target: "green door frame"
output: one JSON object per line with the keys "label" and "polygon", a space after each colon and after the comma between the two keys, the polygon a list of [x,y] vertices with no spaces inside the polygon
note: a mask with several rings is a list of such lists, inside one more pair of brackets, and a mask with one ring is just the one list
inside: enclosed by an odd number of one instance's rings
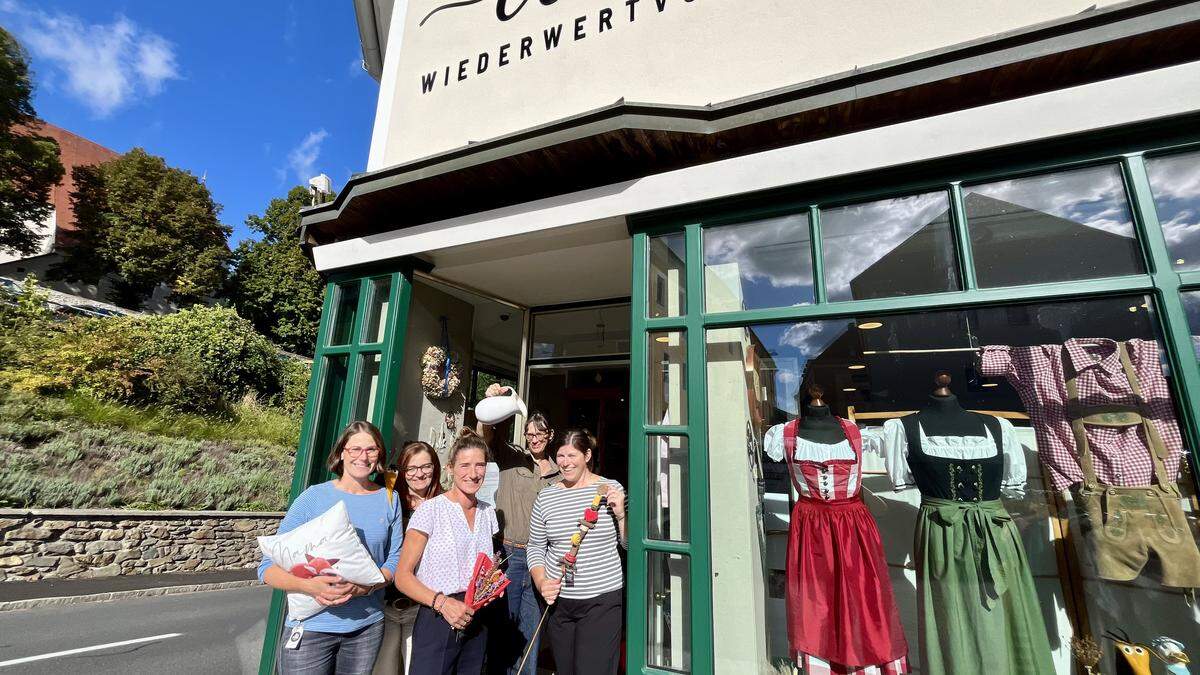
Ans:
{"label": "green door frame", "polygon": [[[331,276],[326,286],[320,324],[294,468],[289,504],[311,485],[330,478],[322,461],[328,442],[351,421],[363,374],[363,362],[378,355],[380,360],[370,421],[388,435],[396,404],[411,295],[411,268],[386,270],[382,269],[346,272]],[[286,609],[285,593],[273,591],[259,664],[260,675],[275,673],[275,662]],[[337,345],[330,345],[335,323],[344,311],[354,311],[347,341]],[[382,324],[381,341],[364,341],[366,328],[376,315]],[[340,382],[334,380],[336,373],[329,364],[344,359],[345,369]],[[386,306],[376,295],[381,283],[387,283]],[[345,302],[347,293],[356,293],[354,302]]]}
{"label": "green door frame", "polygon": [[[648,657],[649,575],[647,556],[654,552],[684,554],[690,559],[691,617],[673,617],[673,621],[686,620],[691,629],[691,672],[714,673],[711,515],[708,496],[706,330],[772,322],[789,322],[891,314],[1139,293],[1151,295],[1173,378],[1180,423],[1196,464],[1200,457],[1200,370],[1180,292],[1200,288],[1200,272],[1174,272],[1146,172],[1146,157],[1200,149],[1195,132],[1163,124],[1152,128],[1115,130],[1065,143],[1054,142],[1015,151],[894,172],[891,179],[875,176],[796,189],[791,195],[772,195],[753,206],[736,205],[689,207],[631,218],[633,257],[631,372],[645,375],[631,380],[631,411],[641,417],[630,424],[630,547],[627,602],[628,672],[669,675],[678,671],[653,667]],[[1114,162],[1120,166],[1146,268],[1146,274],[1060,283],[981,289],[976,281],[961,186],[968,183]],[[939,189],[949,194],[962,291],[924,295],[829,303],[825,293],[820,231],[820,206],[861,201]],[[801,212],[809,212],[815,301],[810,305],[716,313],[704,310],[704,267],[703,228]],[[636,476],[633,466],[651,472],[648,442],[656,435],[684,436],[688,441],[690,536],[686,544],[647,537],[649,485],[654,475]],[[654,331],[686,331],[687,425],[663,427],[646,418],[647,378],[657,376],[648,360],[648,341]],[[653,238],[682,232],[685,236],[686,312],[677,317],[649,317],[649,244]],[[962,166],[988,166],[987,170],[963,170]],[[1129,146],[1138,141],[1147,151]]]}

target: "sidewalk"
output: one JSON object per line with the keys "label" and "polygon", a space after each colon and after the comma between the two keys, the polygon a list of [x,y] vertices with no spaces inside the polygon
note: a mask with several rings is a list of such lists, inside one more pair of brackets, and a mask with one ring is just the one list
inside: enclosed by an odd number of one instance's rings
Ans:
{"label": "sidewalk", "polygon": [[109,601],[123,598],[182,593],[258,585],[255,570],[250,568],[197,573],[118,576],[84,579],[53,579],[29,582],[17,581],[0,583],[0,611],[31,608],[40,606]]}

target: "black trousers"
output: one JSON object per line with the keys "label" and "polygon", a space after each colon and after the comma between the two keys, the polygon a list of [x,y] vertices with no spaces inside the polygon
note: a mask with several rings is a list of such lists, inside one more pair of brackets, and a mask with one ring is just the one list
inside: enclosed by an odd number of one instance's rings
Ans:
{"label": "black trousers", "polygon": [[554,657],[557,675],[616,675],[619,666],[621,641],[623,634],[623,590],[619,589],[588,599],[567,599],[559,598],[551,610],[548,623],[548,635]]}
{"label": "black trousers", "polygon": [[[408,671],[409,675],[479,675],[483,667],[487,643],[486,610],[477,613],[465,631],[456,631],[438,614],[428,607],[420,606],[414,626],[411,659]],[[451,595],[459,601],[463,601],[463,593]]]}

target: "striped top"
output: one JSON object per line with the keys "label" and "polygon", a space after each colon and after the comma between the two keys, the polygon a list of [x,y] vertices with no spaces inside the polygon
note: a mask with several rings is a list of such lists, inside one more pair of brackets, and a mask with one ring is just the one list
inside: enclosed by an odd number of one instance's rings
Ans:
{"label": "striped top", "polygon": [[[529,569],[539,566],[544,567],[548,578],[561,578],[561,558],[571,549],[570,538],[577,531],[585,509],[589,507],[596,493],[596,484],[569,489],[557,484],[542,489],[535,499],[532,511],[527,552]],[[623,576],[618,547],[626,545],[624,541],[618,542],[619,532],[615,518],[607,506],[601,512],[598,524],[583,539],[577,559],[573,585],[563,584],[559,597],[567,599],[587,599],[623,588]],[[619,482],[601,477],[600,481],[609,485],[614,489],[624,491]]]}

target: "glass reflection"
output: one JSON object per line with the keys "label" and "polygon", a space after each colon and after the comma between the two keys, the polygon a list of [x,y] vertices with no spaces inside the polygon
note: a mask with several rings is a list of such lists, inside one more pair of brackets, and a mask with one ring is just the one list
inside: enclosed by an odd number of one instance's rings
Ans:
{"label": "glass reflection", "polygon": [[370,287],[370,301],[367,308],[366,324],[360,343],[375,343],[382,342],[384,335],[390,298],[391,281],[390,277],[372,279]]}
{"label": "glass reflection", "polygon": [[1200,291],[1191,291],[1182,293],[1182,299],[1188,319],[1193,347],[1195,351],[1197,358],[1200,359]]}
{"label": "glass reflection", "polygon": [[648,424],[683,425],[687,423],[686,350],[686,331],[665,331],[648,333],[647,408]]}
{"label": "glass reflection", "polygon": [[334,315],[329,337],[329,345],[341,345],[348,344],[352,337],[358,309],[359,291],[360,284],[357,280],[336,287]]}
{"label": "glass reflection", "polygon": [[957,290],[960,286],[949,213],[949,199],[945,192],[936,192],[821,210],[820,217],[826,291],[829,301],[857,300]]}
{"label": "glass reflection", "polygon": [[679,436],[649,436],[647,454],[650,462],[649,515],[647,533],[650,538],[686,542],[689,538],[689,495],[687,438]]}
{"label": "glass reflection", "polygon": [[765,220],[711,228],[704,230],[705,277],[705,303],[707,312],[715,312],[812,304],[814,300],[810,227],[807,212]]}
{"label": "glass reflection", "polygon": [[1119,167],[1113,165],[1058,172],[967,187],[963,189],[966,214],[977,279],[981,288],[1073,280],[1142,273],[1144,269],[1132,222],[1132,217]]}
{"label": "glass reflection", "polygon": [[1178,155],[1149,159],[1146,164],[1159,219],[1175,269],[1181,271],[1200,269],[1200,151]]}
{"label": "glass reflection", "polygon": [[685,555],[649,551],[647,560],[648,582],[647,622],[649,627],[646,637],[647,659],[651,666],[689,673],[691,664],[691,599],[689,557]]}
{"label": "glass reflection", "polygon": [[649,239],[647,304],[649,317],[671,317],[680,316],[686,313],[686,255],[685,236],[682,232]]}

